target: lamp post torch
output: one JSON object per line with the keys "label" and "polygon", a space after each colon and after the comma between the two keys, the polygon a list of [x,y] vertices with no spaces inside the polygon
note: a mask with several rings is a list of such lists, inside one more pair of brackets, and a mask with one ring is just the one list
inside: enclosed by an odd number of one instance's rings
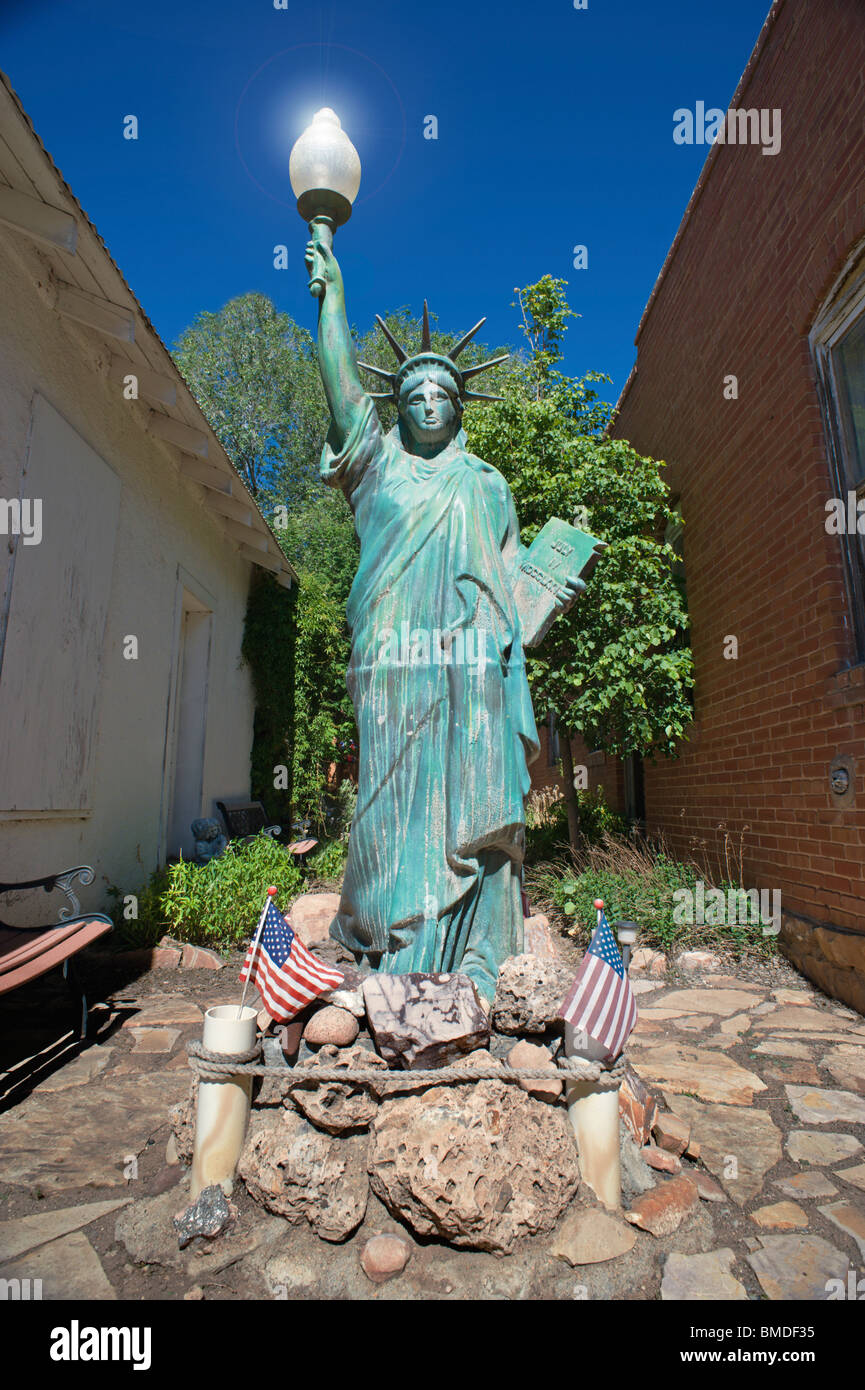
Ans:
{"label": "lamp post torch", "polygon": [[[300,215],[309,225],[311,236],[331,246],[335,229],[348,221],[360,185],[361,167],[358,153],[343,130],[339,119],[332,109],[325,107],[316,113],[311,124],[297,140],[291,152],[289,164],[289,177]],[[319,299],[324,291],[324,280],[317,270],[314,258],[309,286],[311,293]]]}

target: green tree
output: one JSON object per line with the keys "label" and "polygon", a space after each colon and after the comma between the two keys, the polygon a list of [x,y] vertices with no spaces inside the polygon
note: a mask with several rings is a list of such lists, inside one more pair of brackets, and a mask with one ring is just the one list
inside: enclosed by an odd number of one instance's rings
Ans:
{"label": "green tree", "polygon": [[[638,455],[627,442],[605,438],[601,432],[611,419],[611,407],[599,401],[591,382],[605,379],[596,372],[575,380],[555,370],[568,311],[562,282],[546,278],[518,292],[527,312],[532,359],[508,379],[502,404],[467,408],[465,420],[471,450],[500,469],[512,488],[526,546],[553,515],[572,522],[609,543],[585,590],[569,613],[559,618],[541,646],[527,656],[527,669],[536,710],[554,709],[564,734],[581,734],[587,745],[617,755],[672,756],[692,716],[692,657],[682,640],[688,623],[683,597],[671,573],[677,557],[662,535],[673,516],[660,462]],[[575,847],[579,837],[579,816],[567,737],[562,743],[570,838]]]}
{"label": "green tree", "polygon": [[320,489],[316,463],[328,422],[312,336],[262,294],[249,293],[232,300],[216,313],[202,312],[180,337],[173,349],[175,360],[223,446],[266,515],[282,504],[292,513],[307,504]]}

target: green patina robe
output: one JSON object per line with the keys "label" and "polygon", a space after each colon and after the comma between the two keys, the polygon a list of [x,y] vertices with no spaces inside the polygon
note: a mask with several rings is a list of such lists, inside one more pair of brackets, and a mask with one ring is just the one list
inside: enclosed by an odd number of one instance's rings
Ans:
{"label": "green patina robe", "polygon": [[511,492],[501,473],[466,451],[463,431],[438,458],[427,460],[403,449],[397,427],[386,438],[369,399],[339,454],[326,443],[320,464],[323,480],[344,490],[353,512],[361,547],[360,562],[346,608],[353,641],[347,679],[359,730],[359,785],[340,906],[330,934],[376,968],[392,971],[463,970],[491,998],[500,961],[523,948],[523,920],[519,887],[524,845],[524,800],[531,785],[527,766],[539,752],[511,580],[523,550]]}

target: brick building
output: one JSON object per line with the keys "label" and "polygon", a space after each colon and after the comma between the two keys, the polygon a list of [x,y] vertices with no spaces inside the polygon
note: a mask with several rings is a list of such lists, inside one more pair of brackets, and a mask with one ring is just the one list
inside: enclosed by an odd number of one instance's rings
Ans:
{"label": "brick building", "polygon": [[[731,111],[781,112],[779,152],[765,155],[759,143],[714,143],[637,330],[637,362],[621,396],[613,433],[668,464],[667,478],[684,520],[683,550],[696,676],[694,725],[677,761],[628,766],[575,747],[575,762],[588,762],[590,784],[603,783],[612,804],[664,832],[681,853],[695,838],[718,845],[721,825],[744,835],[744,886],[781,890],[783,944],[796,963],[826,990],[865,1011],[865,536],[855,530],[865,531],[865,7],[860,0],[776,0],[730,106]],[[536,784],[551,776],[545,738]]]}

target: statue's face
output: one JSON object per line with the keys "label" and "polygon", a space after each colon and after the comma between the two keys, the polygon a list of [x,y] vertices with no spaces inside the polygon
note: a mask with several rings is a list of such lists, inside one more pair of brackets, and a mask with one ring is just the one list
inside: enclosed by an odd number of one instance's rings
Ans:
{"label": "statue's face", "polygon": [[438,443],[449,439],[454,435],[458,420],[458,414],[451,396],[438,382],[426,378],[417,384],[400,399],[399,406],[400,413],[414,439],[419,443]]}

